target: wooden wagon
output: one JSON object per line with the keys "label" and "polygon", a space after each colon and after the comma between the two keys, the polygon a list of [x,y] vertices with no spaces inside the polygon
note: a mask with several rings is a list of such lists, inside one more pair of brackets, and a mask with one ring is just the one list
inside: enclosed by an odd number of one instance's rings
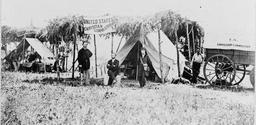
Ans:
{"label": "wooden wagon", "polygon": [[247,70],[246,70],[248,66],[254,67],[255,61],[255,52],[252,48],[252,46],[232,43],[217,43],[217,46],[213,47],[205,48],[205,63],[203,69],[204,76],[207,82],[212,85],[238,85],[244,78],[247,72],[251,72]]}

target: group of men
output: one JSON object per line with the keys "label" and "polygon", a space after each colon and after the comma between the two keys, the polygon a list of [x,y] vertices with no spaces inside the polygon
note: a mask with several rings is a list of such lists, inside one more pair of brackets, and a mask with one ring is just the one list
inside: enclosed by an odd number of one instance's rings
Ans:
{"label": "group of men", "polygon": [[[92,56],[93,55],[91,51],[87,48],[88,44],[88,42],[84,42],[83,47],[83,48],[79,50],[78,55],[78,59],[79,67],[81,75],[81,84],[83,84],[84,80],[86,85],[90,84],[90,71],[89,73],[90,65],[90,59]],[[138,71],[139,71],[138,76],[140,87],[144,87],[146,83],[146,79],[147,73],[148,75],[150,61],[145,48],[141,48],[139,60]],[[108,81],[108,85],[112,86],[113,84],[117,82],[116,77],[119,73],[119,61],[115,58],[116,56],[116,54],[112,53],[111,58],[108,62],[107,64],[108,72],[107,72],[109,77]],[[199,50],[198,48],[196,52],[193,56],[191,61],[192,73],[193,75],[191,81],[193,83],[197,83],[197,78],[199,74],[201,65],[203,61],[203,57]]]}
{"label": "group of men", "polygon": [[[90,84],[90,71],[89,73],[90,65],[90,59],[92,56],[92,52],[87,48],[88,44],[88,42],[84,42],[83,44],[83,48],[80,49],[78,53],[78,58],[79,68],[81,75],[81,79],[82,83],[81,83],[82,85],[84,81],[86,85]],[[146,53],[146,49],[142,48],[141,50],[139,68],[138,78],[140,85],[140,87],[144,87],[146,82],[146,75],[149,69],[148,65],[150,64],[149,58]],[[117,82],[116,76],[119,74],[119,61],[115,58],[116,56],[116,54],[112,53],[111,55],[111,59],[108,61],[107,66],[108,70],[107,72],[109,77],[108,81],[108,85],[110,86],[114,86],[112,85]]]}

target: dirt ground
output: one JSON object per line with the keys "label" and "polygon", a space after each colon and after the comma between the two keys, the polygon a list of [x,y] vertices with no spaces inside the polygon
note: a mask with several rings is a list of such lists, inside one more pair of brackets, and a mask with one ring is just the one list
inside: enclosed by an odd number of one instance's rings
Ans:
{"label": "dirt ground", "polygon": [[1,89],[1,124],[22,124],[26,125],[43,124],[62,124],[115,125],[125,124],[130,125],[156,125],[160,124],[187,125],[221,125],[225,124],[242,125],[253,125],[254,123],[255,99],[253,90],[249,83],[242,83],[242,88],[237,89],[202,87],[180,84],[173,84],[167,83],[163,85],[158,83],[148,82],[145,88],[139,88],[138,81],[128,80],[124,80],[119,84],[112,87],[97,85],[78,86],[64,83],[65,79],[58,83],[45,80],[52,74],[28,74],[22,73],[2,72]]}

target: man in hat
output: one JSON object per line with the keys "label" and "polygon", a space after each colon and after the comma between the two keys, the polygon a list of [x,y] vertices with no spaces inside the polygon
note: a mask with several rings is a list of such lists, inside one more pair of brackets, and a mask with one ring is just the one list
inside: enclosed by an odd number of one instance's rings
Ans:
{"label": "man in hat", "polygon": [[[80,49],[78,53],[78,60],[80,71],[82,75],[81,76],[81,81],[82,81],[86,80],[85,81],[85,85],[86,84],[88,85],[90,82],[90,76],[89,72],[90,64],[90,58],[92,55],[92,53],[87,47],[89,43],[88,41],[87,41],[83,43],[83,48]],[[83,83],[81,82],[81,86]]]}
{"label": "man in hat", "polygon": [[109,78],[108,83],[108,85],[111,85],[109,86],[113,85],[113,82],[116,82],[116,76],[118,75],[119,71],[119,62],[116,58],[115,60],[116,54],[114,53],[111,54],[111,59],[109,60],[107,65]]}
{"label": "man in hat", "polygon": [[200,68],[203,61],[203,55],[201,54],[199,49],[197,49],[195,54],[193,55],[191,63],[192,71],[193,74],[191,82],[193,83],[197,83],[197,78],[200,72]]}
{"label": "man in hat", "polygon": [[148,63],[149,65],[150,61],[148,55],[146,53],[146,49],[144,48],[141,49],[141,54],[139,60],[139,67],[138,78],[140,86],[140,87],[144,87],[146,83],[146,76],[149,70]]}

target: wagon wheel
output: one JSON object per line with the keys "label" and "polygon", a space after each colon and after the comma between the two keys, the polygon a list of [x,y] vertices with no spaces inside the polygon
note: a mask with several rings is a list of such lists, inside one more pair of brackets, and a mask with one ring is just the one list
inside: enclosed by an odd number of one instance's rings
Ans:
{"label": "wagon wheel", "polygon": [[240,81],[241,83],[244,78],[246,73],[246,66],[245,65],[237,64],[236,65],[236,74],[234,79],[232,83],[232,85],[239,85]]}
{"label": "wagon wheel", "polygon": [[205,62],[204,69],[204,74],[206,81],[210,84],[215,86],[232,85],[232,81],[234,80],[236,72],[235,65],[233,61],[228,57],[224,55],[218,54],[211,57]]}

